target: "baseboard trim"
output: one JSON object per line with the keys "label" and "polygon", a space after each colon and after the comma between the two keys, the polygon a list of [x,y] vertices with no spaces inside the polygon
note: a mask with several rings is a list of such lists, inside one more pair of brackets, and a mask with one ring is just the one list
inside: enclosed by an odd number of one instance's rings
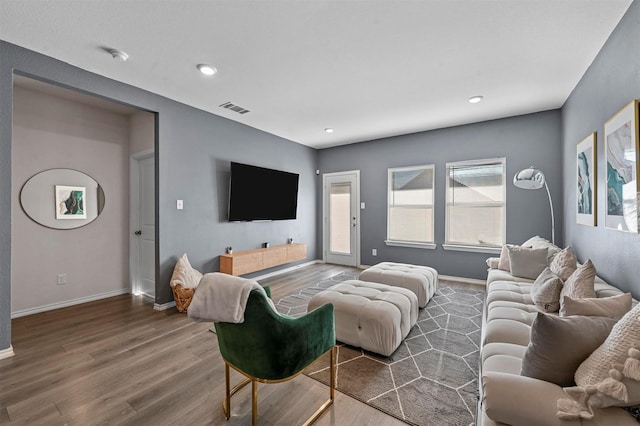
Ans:
{"label": "baseboard trim", "polygon": [[172,301],[162,304],[155,303],[153,307],[154,310],[157,311],[162,311],[167,310],[176,306],[176,305],[175,301]]}
{"label": "baseboard trim", "polygon": [[8,348],[1,350],[0,351],[0,360],[12,357],[15,355],[12,345],[10,345],[9,348]]}
{"label": "baseboard trim", "polygon": [[439,275],[439,279],[440,278],[444,280],[458,282],[462,283],[475,285],[486,286],[486,280],[475,279],[455,276],[443,275]]}
{"label": "baseboard trim", "polygon": [[290,267],[281,269],[276,271],[258,276],[249,278],[255,281],[268,278],[286,273],[291,272],[304,267],[314,264],[321,263],[325,263],[321,260],[312,260],[314,261],[307,262]]}
{"label": "baseboard trim", "polygon": [[11,313],[11,317],[12,319],[34,314],[67,307],[111,297],[130,293],[129,287],[117,290],[83,297],[37,307],[20,310]]}

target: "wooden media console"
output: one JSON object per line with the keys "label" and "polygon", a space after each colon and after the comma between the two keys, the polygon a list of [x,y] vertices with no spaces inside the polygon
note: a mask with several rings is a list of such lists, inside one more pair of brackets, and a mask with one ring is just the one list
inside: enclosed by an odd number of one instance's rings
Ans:
{"label": "wooden media console", "polygon": [[220,256],[220,272],[238,276],[288,263],[306,258],[306,245],[298,243],[288,244],[239,252],[231,254],[225,254]]}

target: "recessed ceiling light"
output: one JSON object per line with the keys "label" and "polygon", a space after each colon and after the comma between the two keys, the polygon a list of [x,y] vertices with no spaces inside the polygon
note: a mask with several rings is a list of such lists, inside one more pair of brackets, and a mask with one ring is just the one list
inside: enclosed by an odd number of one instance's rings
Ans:
{"label": "recessed ceiling light", "polygon": [[123,62],[127,60],[130,56],[125,52],[120,50],[114,49],[108,49],[108,53],[110,53],[115,60]]}
{"label": "recessed ceiling light", "polygon": [[204,75],[211,76],[217,73],[217,69],[215,67],[205,64],[200,64],[196,66]]}
{"label": "recessed ceiling light", "polygon": [[326,128],[323,130],[327,133],[333,133],[334,131],[334,129],[332,128]]}
{"label": "recessed ceiling light", "polygon": [[478,103],[482,101],[483,100],[483,96],[472,96],[474,97],[470,97],[468,101],[471,103]]}

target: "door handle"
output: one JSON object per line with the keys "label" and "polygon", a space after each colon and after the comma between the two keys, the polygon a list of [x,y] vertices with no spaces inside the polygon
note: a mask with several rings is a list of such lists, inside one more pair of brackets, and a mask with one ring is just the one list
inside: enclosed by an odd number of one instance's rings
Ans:
{"label": "door handle", "polygon": [[139,236],[140,234],[141,236],[142,232],[141,230],[137,230],[139,231],[135,231],[134,234]]}

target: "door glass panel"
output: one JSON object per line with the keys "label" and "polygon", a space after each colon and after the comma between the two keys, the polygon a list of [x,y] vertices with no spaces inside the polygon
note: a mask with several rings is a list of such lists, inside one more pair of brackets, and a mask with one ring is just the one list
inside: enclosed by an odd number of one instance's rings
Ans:
{"label": "door glass panel", "polygon": [[350,207],[351,201],[351,183],[338,183],[336,184],[331,184],[330,197],[329,228],[330,226],[330,251],[336,253],[347,254],[351,254],[351,241],[350,237],[351,217]]}

